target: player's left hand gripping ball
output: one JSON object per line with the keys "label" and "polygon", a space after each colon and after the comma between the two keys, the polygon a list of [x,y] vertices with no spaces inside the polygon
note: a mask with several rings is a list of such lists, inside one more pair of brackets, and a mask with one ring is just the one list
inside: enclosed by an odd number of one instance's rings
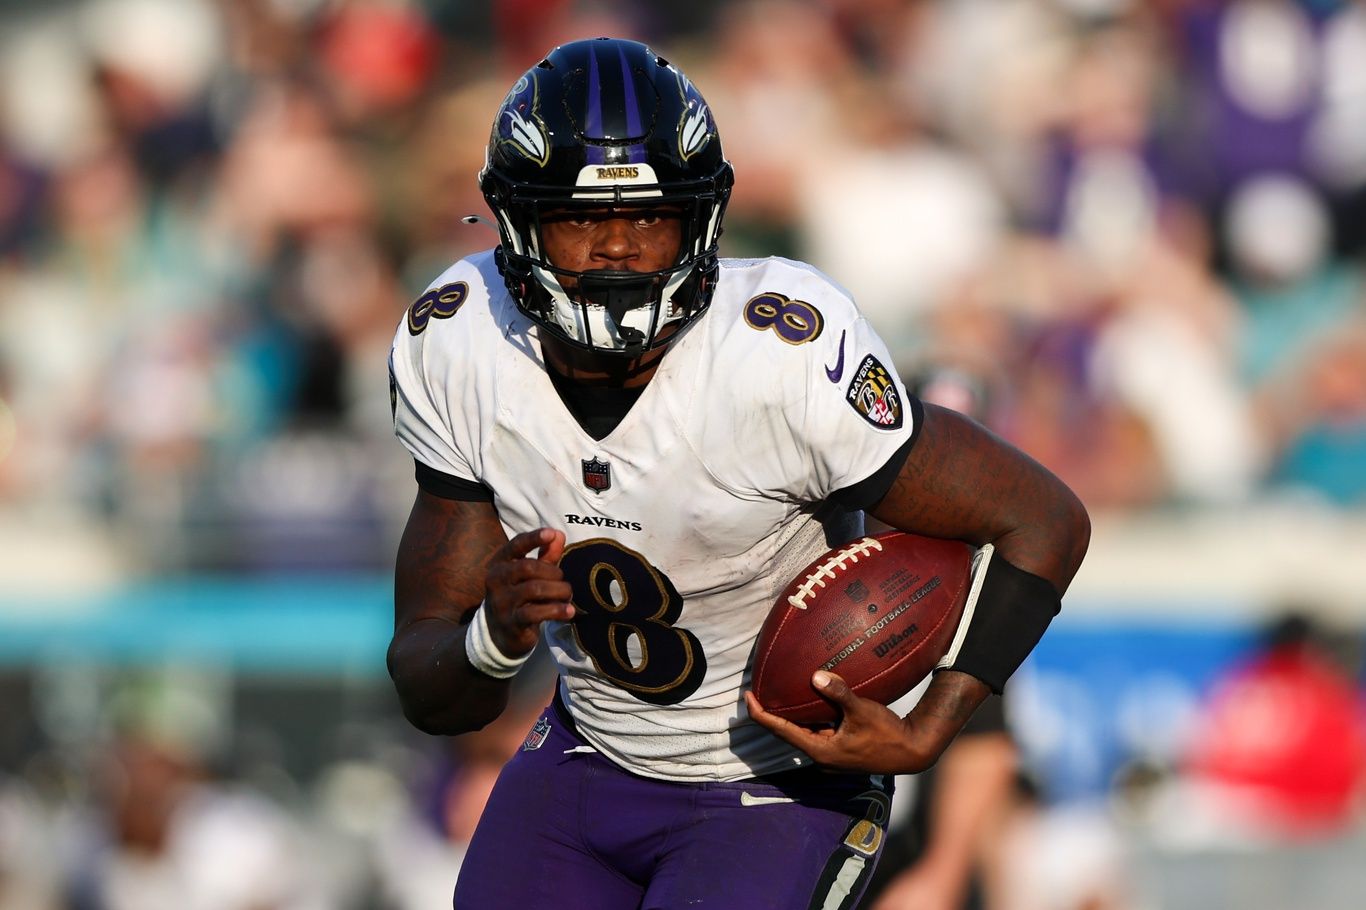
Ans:
{"label": "player's left hand gripping ball", "polygon": [[752,691],[744,693],[748,709],[754,720],[820,764],[830,769],[893,774],[917,767],[915,755],[907,749],[904,721],[882,704],[853,694],[846,682],[836,675],[825,671],[813,674],[812,684],[836,706],[841,718],[838,728],[827,726],[814,730],[765,711]]}

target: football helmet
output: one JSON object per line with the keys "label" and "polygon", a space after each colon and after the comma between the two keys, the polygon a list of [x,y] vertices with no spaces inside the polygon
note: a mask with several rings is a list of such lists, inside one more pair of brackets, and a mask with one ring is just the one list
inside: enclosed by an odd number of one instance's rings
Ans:
{"label": "football helmet", "polygon": [[[717,244],[734,174],[725,158],[710,108],[687,77],[641,42],[598,37],[559,46],[517,80],[498,109],[479,182],[495,218],[501,239],[496,261],[510,292],[525,315],[569,344],[599,353],[633,356],[663,345],[674,334],[665,327],[690,323],[708,307],[718,273]],[[668,268],[650,272],[565,270],[548,261],[540,233],[543,216],[577,208],[625,210],[642,206],[670,206],[681,210],[682,240],[677,260]]]}

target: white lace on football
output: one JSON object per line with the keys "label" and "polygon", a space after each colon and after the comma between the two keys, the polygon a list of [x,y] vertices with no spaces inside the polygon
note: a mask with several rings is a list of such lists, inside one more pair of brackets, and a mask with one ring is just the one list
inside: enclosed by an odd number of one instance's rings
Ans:
{"label": "white lace on football", "polygon": [[838,571],[845,569],[848,562],[857,563],[862,556],[866,556],[872,551],[882,551],[883,545],[872,537],[864,537],[837,552],[829,559],[819,565],[802,583],[794,594],[788,597],[789,604],[798,609],[806,609],[806,600],[814,594],[816,589],[825,587],[827,578],[833,583]]}

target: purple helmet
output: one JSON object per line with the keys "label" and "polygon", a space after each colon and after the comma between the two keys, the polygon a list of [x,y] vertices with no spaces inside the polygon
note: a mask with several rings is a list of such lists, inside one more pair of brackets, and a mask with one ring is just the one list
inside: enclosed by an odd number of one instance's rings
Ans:
{"label": "purple helmet", "polygon": [[[479,185],[497,220],[501,241],[496,261],[512,295],[525,315],[570,344],[596,352],[635,355],[666,343],[658,336],[668,324],[687,325],[708,307],[717,275],[717,244],[733,178],[709,106],[685,75],[642,43],[600,37],[561,45],[517,80],[497,112]],[[678,259],[668,268],[653,272],[576,272],[556,267],[546,259],[539,229],[547,211],[575,208],[627,207],[665,205],[681,208],[683,236]],[[575,294],[568,293],[560,278],[570,278]]]}

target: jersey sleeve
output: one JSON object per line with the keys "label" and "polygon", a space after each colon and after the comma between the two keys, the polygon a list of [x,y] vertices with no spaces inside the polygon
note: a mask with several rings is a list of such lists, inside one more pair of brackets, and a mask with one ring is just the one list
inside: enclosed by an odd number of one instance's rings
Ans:
{"label": "jersey sleeve", "polygon": [[840,307],[833,307],[831,323],[811,347],[823,356],[808,358],[805,380],[805,405],[791,426],[799,447],[806,453],[807,471],[793,492],[808,500],[822,500],[841,493],[865,499],[874,486],[875,499],[884,493],[914,442],[922,416],[919,403],[909,395],[896,372],[890,352],[865,318],[853,311],[841,320]]}
{"label": "jersey sleeve", "polygon": [[774,257],[766,260],[731,260],[718,288],[724,323],[717,325],[716,355],[698,400],[722,417],[709,418],[702,442],[714,475],[741,495],[771,497],[799,503],[823,502],[833,497],[852,509],[874,504],[889,487],[911,447],[920,424],[920,410],[896,374],[892,354],[844,290],[809,264]]}
{"label": "jersey sleeve", "polygon": [[470,281],[459,281],[459,265],[442,276],[407,312],[396,332],[389,359],[391,402],[396,436],[419,464],[418,476],[445,476],[455,481],[475,484],[481,480],[476,431],[479,418],[478,384],[470,372],[479,362],[467,355],[469,320],[431,317],[426,302],[444,292],[449,299],[454,293],[471,294]]}

